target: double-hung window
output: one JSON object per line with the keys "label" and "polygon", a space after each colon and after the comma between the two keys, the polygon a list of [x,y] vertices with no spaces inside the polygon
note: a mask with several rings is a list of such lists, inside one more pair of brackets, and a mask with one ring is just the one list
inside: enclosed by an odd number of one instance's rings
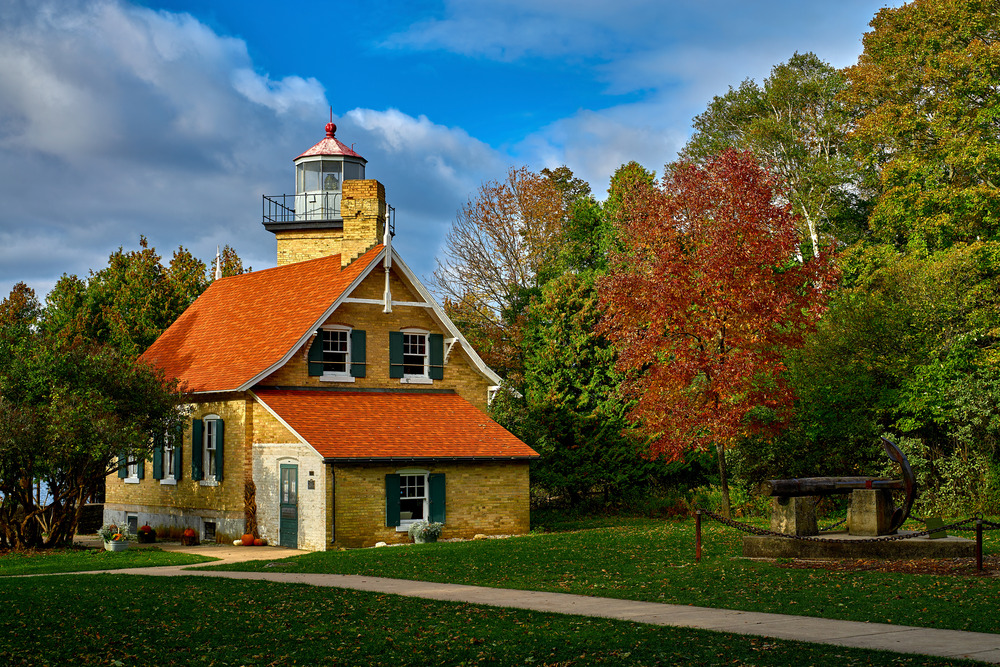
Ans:
{"label": "double-hung window", "polygon": [[192,479],[200,481],[202,485],[214,485],[223,481],[224,445],[224,421],[217,415],[211,414],[192,421]]}
{"label": "double-hung window", "polygon": [[401,526],[417,521],[427,518],[427,476],[423,474],[416,475],[400,475],[400,498],[399,502]]}
{"label": "double-hung window", "polygon": [[332,375],[343,376],[349,376],[350,360],[349,338],[350,330],[339,329],[324,329],[321,333],[323,337],[323,359],[324,377]]}
{"label": "double-hung window", "polygon": [[318,331],[308,351],[308,374],[323,381],[336,382],[354,382],[357,377],[364,378],[366,366],[365,331],[342,325],[326,325]]}
{"label": "double-hung window", "polygon": [[162,462],[161,462],[163,474],[161,481],[166,482],[175,482],[175,447],[172,441],[168,441],[164,446],[162,452]]}
{"label": "double-hung window", "polygon": [[183,432],[179,427],[176,431],[165,433],[154,437],[153,462],[153,477],[163,484],[172,485],[181,479],[181,445],[183,441]]}
{"label": "double-hung window", "polygon": [[217,440],[218,424],[218,419],[204,419],[203,448],[204,473],[206,481],[215,481],[217,476],[217,452],[218,444]]}
{"label": "double-hung window", "polygon": [[127,474],[124,480],[128,483],[138,483],[140,479],[141,464],[138,460],[130,459],[127,465]]}
{"label": "double-hung window", "polygon": [[394,527],[399,531],[404,531],[413,523],[419,521],[445,522],[446,497],[445,488],[445,475],[441,473],[431,473],[425,470],[407,469],[386,475],[385,481],[386,503],[386,527]]}
{"label": "double-hung window", "polygon": [[425,333],[411,333],[403,332],[403,378],[427,378],[427,337]]}
{"label": "double-hung window", "polygon": [[443,336],[420,329],[405,329],[397,332],[390,332],[389,349],[390,355],[390,378],[397,378],[403,383],[429,384],[436,380],[443,379],[444,360],[443,347]]}

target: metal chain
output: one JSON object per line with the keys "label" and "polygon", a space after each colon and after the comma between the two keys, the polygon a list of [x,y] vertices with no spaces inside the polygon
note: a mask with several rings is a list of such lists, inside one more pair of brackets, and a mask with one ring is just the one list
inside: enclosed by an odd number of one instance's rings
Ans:
{"label": "metal chain", "polygon": [[920,537],[936,532],[956,529],[960,526],[975,520],[974,518],[966,519],[934,529],[900,535],[893,535],[849,540],[784,534],[727,519],[709,510],[699,509],[701,513],[719,522],[744,532],[760,536],[771,536],[795,540],[828,543],[864,543],[898,541]]}
{"label": "metal chain", "polygon": [[[983,525],[982,527],[982,531],[1000,530],[1000,523],[993,522],[988,520],[982,519],[979,514],[975,514],[966,521],[980,519]],[[976,527],[960,527],[953,529],[960,531],[975,531]],[[910,515],[910,518],[921,523],[926,524],[926,519]]]}
{"label": "metal chain", "polygon": [[831,530],[841,525],[846,522],[847,518],[846,517],[828,526],[818,529],[822,532],[826,532]]}

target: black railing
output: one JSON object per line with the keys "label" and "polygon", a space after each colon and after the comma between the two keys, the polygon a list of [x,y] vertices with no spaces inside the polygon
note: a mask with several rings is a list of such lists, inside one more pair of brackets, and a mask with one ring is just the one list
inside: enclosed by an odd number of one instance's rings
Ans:
{"label": "black railing", "polygon": [[[298,222],[308,222],[341,221],[341,193],[337,192],[323,193],[291,194],[268,196],[264,194],[262,205],[262,220],[264,225],[297,223]],[[386,219],[391,235],[395,237],[395,208],[387,204],[386,208],[387,212]]]}

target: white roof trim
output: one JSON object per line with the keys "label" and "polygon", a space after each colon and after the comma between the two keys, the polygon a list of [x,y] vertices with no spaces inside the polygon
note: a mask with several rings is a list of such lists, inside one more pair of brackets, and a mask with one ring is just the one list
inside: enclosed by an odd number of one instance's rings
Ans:
{"label": "white roof trim", "polygon": [[289,350],[281,359],[236,389],[236,391],[246,391],[263,379],[285,365],[315,333],[334,311],[358,286],[376,267],[381,265],[380,260],[384,258],[385,247],[370,262],[368,266],[363,270],[313,324],[307,331]]}
{"label": "white roof trim", "polygon": [[321,458],[323,457],[314,446],[303,437],[292,427],[274,410],[268,405],[258,396],[254,392],[250,391],[249,393],[257,403],[258,403],[302,443],[310,448]]}
{"label": "white roof trim", "polygon": [[459,341],[462,350],[472,362],[474,368],[494,384],[498,385],[502,383],[502,378],[486,365],[429,292],[416,277],[394,249],[392,253],[393,261],[398,265],[393,267],[399,269],[419,295],[430,307],[439,324],[455,338]]}

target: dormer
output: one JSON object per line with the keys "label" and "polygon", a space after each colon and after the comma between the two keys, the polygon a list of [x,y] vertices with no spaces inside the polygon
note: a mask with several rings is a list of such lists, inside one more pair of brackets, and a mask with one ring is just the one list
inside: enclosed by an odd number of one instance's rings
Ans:
{"label": "dormer", "polygon": [[386,204],[384,188],[378,181],[365,179],[366,159],[335,137],[336,125],[331,122],[326,125],[326,138],[295,158],[295,195],[263,196],[263,224],[267,230],[275,234],[277,242],[277,262],[278,266],[340,253],[343,267],[384,239],[385,224],[390,226],[390,234],[394,233],[393,209]]}

